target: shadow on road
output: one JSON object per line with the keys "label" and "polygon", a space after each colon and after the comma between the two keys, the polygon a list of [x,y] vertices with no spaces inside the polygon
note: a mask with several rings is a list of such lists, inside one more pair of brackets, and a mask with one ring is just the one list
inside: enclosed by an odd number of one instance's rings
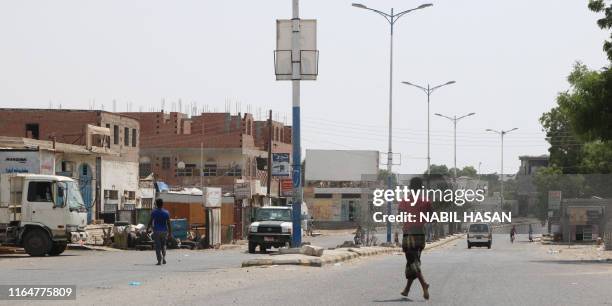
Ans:
{"label": "shadow on road", "polygon": [[80,255],[69,254],[65,254],[54,256],[49,256],[33,257],[26,254],[7,254],[5,255],[0,255],[0,259],[17,259],[36,258],[52,258],[65,257],[78,256]]}
{"label": "shadow on road", "polygon": [[534,260],[530,262],[539,263],[545,263],[564,264],[578,264],[576,265],[585,264],[603,264],[612,265],[612,260],[606,259],[602,260]]}
{"label": "shadow on road", "polygon": [[405,297],[401,297],[403,298],[390,299],[386,300],[375,300],[372,302],[376,303],[380,303],[395,302],[413,302],[413,300],[409,298]]}

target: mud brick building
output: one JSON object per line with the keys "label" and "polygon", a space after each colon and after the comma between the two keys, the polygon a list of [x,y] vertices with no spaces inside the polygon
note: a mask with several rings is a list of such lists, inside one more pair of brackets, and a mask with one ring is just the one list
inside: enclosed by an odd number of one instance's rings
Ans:
{"label": "mud brick building", "polygon": [[[141,128],[140,147],[140,176],[145,177],[151,173],[171,185],[183,187],[215,186],[222,188],[224,193],[233,193],[235,182],[245,182],[253,184],[252,192],[260,195],[267,180],[266,171],[257,170],[256,157],[267,158],[267,146],[269,139],[268,121],[256,121],[250,113],[241,114],[219,113],[204,113],[191,117],[185,114],[176,112],[131,112],[126,114],[139,120]],[[285,126],[280,122],[272,121],[272,151],[276,153],[291,153],[291,127]],[[275,178],[272,184],[271,193],[273,197],[278,197],[278,182]]]}
{"label": "mud brick building", "polygon": [[[126,115],[96,110],[21,109],[17,108],[0,108],[0,136],[15,138],[11,140],[12,143],[33,144],[42,150],[43,143],[51,143],[43,149],[56,153],[50,169],[56,174],[68,176],[79,180],[85,202],[89,201],[96,212],[136,208],[139,202],[136,195],[138,190],[138,170],[140,126],[138,120]],[[80,154],[68,154],[60,152],[58,143],[81,147],[85,151]]]}

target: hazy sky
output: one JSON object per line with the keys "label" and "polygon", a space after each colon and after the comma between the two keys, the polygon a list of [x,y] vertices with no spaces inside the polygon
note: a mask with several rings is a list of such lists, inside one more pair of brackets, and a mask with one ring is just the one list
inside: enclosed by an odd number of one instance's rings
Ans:
{"label": "hazy sky", "polygon": [[[40,107],[87,108],[94,102],[111,111],[113,98],[117,100],[118,110],[126,111],[126,102],[133,102],[132,110],[159,108],[161,99],[166,98],[166,110],[179,100],[222,111],[230,100],[233,113],[237,101],[246,112],[248,104],[255,114],[271,108],[291,122],[291,87],[289,82],[277,82],[274,77],[275,19],[291,18],[291,0],[243,1],[116,1],[112,0],[34,1],[0,1],[0,107]],[[552,107],[557,93],[568,88],[566,77],[575,61],[579,59],[593,69],[607,64],[601,45],[607,34],[594,25],[598,16],[587,9],[586,1],[532,0],[495,1],[487,0],[436,0],[433,7],[406,15],[396,23],[395,42],[394,151],[402,153],[400,172],[422,172],[426,166],[426,98],[423,92],[399,83],[403,80],[434,85],[455,79],[457,83],[432,94],[432,111],[450,115],[477,112],[476,116],[460,121],[458,132],[458,166],[482,164],[482,172],[498,172],[500,165],[499,137],[483,130],[521,128],[506,137],[505,172],[517,172],[519,155],[547,153],[547,147],[538,120],[541,114]],[[351,7],[351,0],[302,0],[301,18],[318,18],[319,78],[316,82],[302,82],[303,146],[310,149],[364,149],[387,150],[389,25],[380,15]],[[432,163],[453,164],[452,126],[450,121],[432,116]],[[361,3],[384,11],[394,6],[397,11],[418,6],[425,1],[403,1],[369,0]]]}

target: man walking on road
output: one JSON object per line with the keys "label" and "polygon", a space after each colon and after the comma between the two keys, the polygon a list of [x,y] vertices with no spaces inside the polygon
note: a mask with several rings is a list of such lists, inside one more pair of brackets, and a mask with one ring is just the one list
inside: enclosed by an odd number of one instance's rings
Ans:
{"label": "man walking on road", "polygon": [[[421,260],[420,262],[421,253],[425,247],[425,234],[424,223],[420,221],[419,215],[422,213],[431,212],[432,208],[431,203],[426,199],[424,200],[420,198],[415,199],[411,199],[399,203],[399,211],[409,213],[417,216],[415,222],[405,222],[403,228],[402,248],[406,258],[405,275],[407,279],[407,283],[405,289],[400,293],[404,296],[408,296],[410,288],[415,278],[418,279],[423,289],[423,296],[427,301],[429,298],[429,285],[425,280],[421,268]],[[418,176],[410,180],[409,188],[415,191],[423,189],[423,181]]]}
{"label": "man walking on road", "polygon": [[156,199],[155,203],[156,207],[152,212],[150,220],[147,227],[147,233],[153,225],[153,232],[152,237],[154,241],[157,260],[157,265],[166,264],[166,249],[167,239],[172,237],[172,231],[170,221],[170,216],[168,211],[163,208],[163,199]]}

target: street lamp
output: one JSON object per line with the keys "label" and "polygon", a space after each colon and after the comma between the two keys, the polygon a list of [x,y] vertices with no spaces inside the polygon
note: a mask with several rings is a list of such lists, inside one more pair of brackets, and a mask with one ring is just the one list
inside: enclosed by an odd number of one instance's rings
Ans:
{"label": "street lamp", "polygon": [[500,209],[503,209],[503,204],[504,182],[503,178],[504,172],[504,168],[503,164],[504,160],[504,136],[509,133],[513,131],[518,130],[518,128],[513,128],[509,130],[500,130],[486,129],[486,131],[495,133],[501,136],[501,164],[500,185]]}
{"label": "street lamp", "polygon": [[416,85],[406,81],[404,81],[401,83],[408,85],[418,88],[422,90],[426,93],[427,97],[427,173],[429,176],[430,172],[431,159],[430,152],[430,96],[435,90],[444,86],[445,86],[457,83],[455,81],[451,81],[432,87],[428,83],[426,87]]}
{"label": "street lamp", "polygon": [[[426,8],[431,6],[434,4],[423,4],[415,8],[407,10],[394,14],[394,9],[391,8],[390,14],[374,9],[368,7],[362,4],[357,3],[353,3],[352,6],[358,8],[372,11],[384,17],[388,22],[390,26],[390,69],[389,98],[389,127],[387,161],[387,170],[389,175],[387,179],[387,183],[389,190],[391,187],[391,178],[393,161],[392,146],[392,112],[393,90],[393,36],[394,24],[399,18],[412,11]],[[387,237],[387,242],[391,242],[391,223],[387,222]],[[391,202],[387,202],[387,214],[391,215]]]}
{"label": "street lamp", "polygon": [[454,126],[454,178],[456,181],[457,175],[457,132],[457,122],[462,119],[477,114],[473,112],[468,114],[458,117],[456,115],[453,117],[446,116],[438,113],[435,113],[434,115],[448,119],[452,121]]}

